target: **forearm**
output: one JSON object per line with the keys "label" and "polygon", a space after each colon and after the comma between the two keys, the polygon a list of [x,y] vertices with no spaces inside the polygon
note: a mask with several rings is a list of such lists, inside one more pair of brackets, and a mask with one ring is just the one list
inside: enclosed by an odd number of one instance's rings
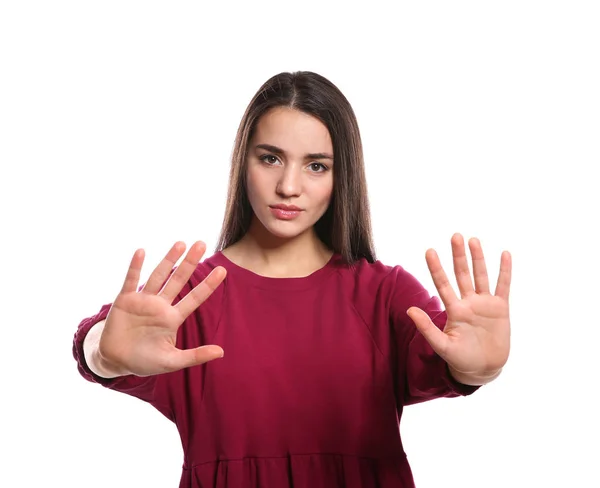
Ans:
{"label": "forearm", "polygon": [[113,378],[123,376],[123,374],[118,372],[113,368],[112,369],[103,358],[99,352],[99,345],[103,330],[104,330],[105,320],[102,320],[96,324],[90,329],[85,338],[83,343],[84,357],[89,369],[95,374],[103,378]]}

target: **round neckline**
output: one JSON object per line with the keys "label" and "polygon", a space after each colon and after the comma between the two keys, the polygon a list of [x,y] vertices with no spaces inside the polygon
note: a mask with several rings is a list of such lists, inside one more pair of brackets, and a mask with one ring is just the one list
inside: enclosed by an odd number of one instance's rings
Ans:
{"label": "round neckline", "polygon": [[314,287],[319,285],[335,270],[337,265],[341,260],[341,255],[334,252],[325,265],[306,276],[302,277],[269,277],[258,274],[233,262],[222,253],[222,251],[219,251],[211,258],[215,264],[224,267],[227,271],[227,276],[248,285],[254,286],[259,288],[280,291],[297,291]]}

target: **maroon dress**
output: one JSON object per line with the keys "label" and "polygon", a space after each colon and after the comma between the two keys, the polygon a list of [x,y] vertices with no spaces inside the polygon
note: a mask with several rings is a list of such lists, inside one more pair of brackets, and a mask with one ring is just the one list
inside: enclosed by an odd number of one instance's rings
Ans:
{"label": "maroon dress", "polygon": [[336,253],[323,268],[304,278],[272,278],[260,276],[231,262],[220,251],[200,264],[176,300],[181,299],[217,265],[227,268],[228,276],[207,301],[188,317],[179,330],[177,344],[181,348],[191,348],[206,344],[217,344],[225,350],[224,358],[182,371],[142,378],[133,375],[108,380],[94,375],[85,363],[82,346],[85,335],[94,324],[106,317],[111,304],[103,305],[98,313],[82,321],[75,335],[73,351],[81,374],[88,380],[147,401],[175,423],[180,433],[184,455],[180,487],[225,488],[393,488],[414,488],[413,477],[401,442],[399,422],[404,406],[436,398],[471,394],[478,388],[457,383],[449,374],[446,363],[431,349],[405,312],[411,305],[424,309],[441,329],[447,319],[438,297],[431,297],[421,284],[400,266],[390,267],[379,262],[369,263],[363,259],[351,266],[345,265]]}

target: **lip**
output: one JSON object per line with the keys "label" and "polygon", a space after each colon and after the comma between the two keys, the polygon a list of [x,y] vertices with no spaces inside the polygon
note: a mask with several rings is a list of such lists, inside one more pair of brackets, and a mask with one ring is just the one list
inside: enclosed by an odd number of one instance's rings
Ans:
{"label": "lip", "polygon": [[301,209],[297,209],[297,207],[289,206],[283,206],[277,205],[279,206],[271,206],[270,209],[272,214],[279,220],[292,220],[298,217],[302,211]]}
{"label": "lip", "polygon": [[292,205],[276,204],[278,205],[272,205],[271,208],[275,209],[279,209],[287,211],[301,211],[302,209],[296,206]]}

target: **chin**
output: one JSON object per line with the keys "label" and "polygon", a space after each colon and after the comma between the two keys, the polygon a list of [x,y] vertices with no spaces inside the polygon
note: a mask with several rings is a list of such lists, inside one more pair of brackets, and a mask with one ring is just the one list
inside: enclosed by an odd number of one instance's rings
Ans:
{"label": "chin", "polygon": [[264,226],[268,233],[278,238],[285,239],[291,239],[303,234],[310,229],[304,226],[300,226],[296,224],[282,223],[285,225],[280,225],[279,226],[277,222],[275,225],[270,225]]}
{"label": "chin", "polygon": [[265,212],[253,212],[253,221],[250,226],[258,234],[265,233],[277,239],[282,239],[287,240],[296,238],[314,230],[314,226],[321,216],[326,212],[327,208],[323,208],[322,212],[308,211],[304,211],[297,218],[290,220],[281,220],[277,218],[271,213],[270,209]]}
{"label": "chin", "polygon": [[266,231],[266,232],[274,237],[281,239],[293,239],[311,230],[313,226],[311,223],[307,223],[306,221],[302,222],[301,218],[293,221],[278,220],[269,215],[258,217],[256,223]]}

